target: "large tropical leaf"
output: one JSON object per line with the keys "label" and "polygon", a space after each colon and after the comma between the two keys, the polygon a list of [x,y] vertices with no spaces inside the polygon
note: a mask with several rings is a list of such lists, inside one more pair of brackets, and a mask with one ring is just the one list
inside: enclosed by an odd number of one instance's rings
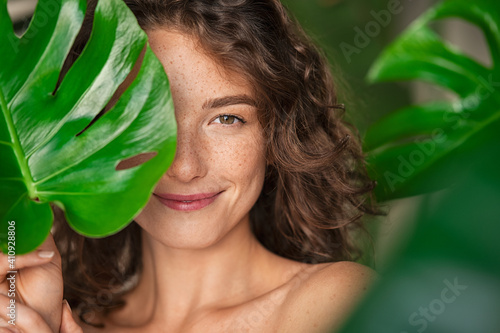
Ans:
{"label": "large tropical leaf", "polygon": [[[368,152],[371,176],[378,180],[377,197],[381,201],[419,194],[442,188],[447,184],[441,175],[443,170],[453,171],[461,164],[468,162],[465,158],[467,151],[472,150],[488,140],[492,134],[500,129],[500,10],[496,0],[448,0],[433,8],[413,23],[382,55],[375,63],[369,74],[369,79],[374,82],[400,80],[419,80],[438,85],[454,93],[456,97],[456,101],[438,101],[424,105],[412,106],[395,112],[375,123],[368,131],[365,138],[365,148]],[[462,52],[440,38],[428,25],[434,21],[448,17],[459,17],[476,25],[483,31],[491,51],[493,66],[489,68],[466,56]]]}
{"label": "large tropical leaf", "polygon": [[[0,120],[0,246],[5,253],[7,247],[8,221],[15,221],[15,251],[24,254],[39,245],[48,235],[53,219],[50,203],[54,203],[63,209],[70,225],[77,231],[88,236],[100,237],[116,232],[125,226],[146,203],[154,185],[168,167],[174,155],[176,130],[172,103],[164,70],[147,45],[147,38],[124,3],[119,0],[100,1],[95,12],[92,35],[81,55],[57,86],[63,64],[83,22],[86,0],[56,0],[39,2],[29,28],[21,38],[16,37],[6,7],[7,0],[0,0],[0,106],[2,113]],[[144,57],[136,78],[110,110],[98,117],[132,69],[142,53]],[[120,162],[142,153],[155,153],[155,157],[143,164],[123,170],[116,168]]]}
{"label": "large tropical leaf", "polygon": [[415,230],[405,243],[393,251],[393,259],[381,273],[379,280],[340,333],[472,333],[500,333],[500,243],[498,239],[500,232],[500,205],[500,174],[497,169],[500,162],[499,132],[495,140],[466,156],[474,163],[465,167],[468,171],[468,176],[457,179],[457,175],[444,171],[440,176],[455,181],[451,188],[434,195],[428,194],[423,196],[423,203],[417,214]]}
{"label": "large tropical leaf", "polygon": [[[498,57],[500,8],[493,1],[481,0],[475,1],[449,0],[442,3],[422,17],[394,44],[375,66],[371,74],[374,79],[424,79],[451,89],[459,98],[456,103],[436,102],[422,106],[413,106],[390,115],[371,128],[366,145],[371,151],[373,169],[383,187],[377,196],[383,200],[430,191],[448,185],[447,189],[437,193],[424,195],[412,233],[406,235],[394,235],[406,239],[393,249],[390,261],[380,273],[381,277],[342,329],[340,333],[424,333],[467,333],[471,332],[500,333],[500,260],[499,225],[500,177],[497,167],[500,163],[499,98],[494,82],[498,76]],[[483,29],[490,45],[494,62],[493,68],[488,69],[466,57],[441,41],[427,26],[430,21],[449,16],[459,16],[477,24]],[[384,179],[386,170],[404,179],[400,182],[391,183]],[[418,157],[416,151],[424,154],[421,163],[410,163]]]}

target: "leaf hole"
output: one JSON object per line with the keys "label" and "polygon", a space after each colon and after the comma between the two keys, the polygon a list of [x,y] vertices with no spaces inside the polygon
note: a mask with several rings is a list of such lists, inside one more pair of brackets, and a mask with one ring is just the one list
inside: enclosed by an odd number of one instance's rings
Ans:
{"label": "leaf hole", "polygon": [[157,152],[149,152],[147,153],[142,153],[129,158],[123,160],[119,162],[115,169],[117,171],[130,169],[145,163],[152,159],[153,158],[157,155]]}
{"label": "leaf hole", "polygon": [[431,26],[443,39],[451,43],[456,48],[479,63],[489,68],[492,68],[493,63],[489,46],[487,42],[483,31],[477,26],[465,20],[456,18],[447,18],[432,23]]}
{"label": "leaf hole", "polygon": [[114,107],[115,105],[123,94],[136,78],[139,72],[142,65],[147,48],[147,45],[145,45],[140,54],[130,73],[129,73],[125,79],[119,86],[104,109],[105,113]]}
{"label": "leaf hole", "polygon": [[61,71],[55,88],[52,95],[55,95],[61,83],[71,67],[77,60],[84,49],[90,37],[92,31],[95,9],[97,5],[97,1],[87,1],[87,9],[85,14],[84,21],[66,58]]}
{"label": "leaf hole", "polygon": [[131,71],[123,81],[118,87],[106,106],[95,116],[86,127],[76,134],[77,137],[81,135],[93,125],[94,125],[96,121],[104,115],[115,106],[118,101],[123,94],[136,78],[142,65],[142,61],[144,60],[144,56],[146,53],[146,46],[145,46]]}
{"label": "leaf hole", "polygon": [[76,137],[80,136],[81,135],[88,129],[101,117],[105,114],[106,111],[107,110],[103,109],[95,116],[87,126],[78,133],[77,132]]}
{"label": "leaf hole", "polygon": [[411,99],[413,104],[424,104],[436,101],[437,100],[444,100],[452,102],[459,100],[459,96],[455,93],[445,88],[435,84],[431,84],[427,82],[419,81],[412,81],[414,82],[409,82]]}
{"label": "leaf hole", "polygon": [[7,8],[10,16],[12,20],[13,24],[14,31],[18,37],[22,36],[26,31],[31,21],[33,14],[35,8],[37,4],[37,0],[7,0]]}
{"label": "leaf hole", "polygon": [[132,69],[123,82],[119,86],[103,110],[100,111],[90,122],[86,127],[76,134],[77,137],[84,133],[88,129],[100,118],[114,107],[120,98],[123,94],[136,78],[140,70],[146,52],[147,46],[145,46],[142,51]]}

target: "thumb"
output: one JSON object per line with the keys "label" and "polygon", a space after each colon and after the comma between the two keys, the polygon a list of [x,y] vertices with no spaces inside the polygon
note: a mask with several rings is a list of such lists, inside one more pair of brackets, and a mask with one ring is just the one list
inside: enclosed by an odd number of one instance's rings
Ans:
{"label": "thumb", "polygon": [[65,299],[63,302],[62,311],[62,315],[60,333],[83,333],[83,331],[81,327],[76,323],[72,315],[72,312],[70,307],[67,301]]}

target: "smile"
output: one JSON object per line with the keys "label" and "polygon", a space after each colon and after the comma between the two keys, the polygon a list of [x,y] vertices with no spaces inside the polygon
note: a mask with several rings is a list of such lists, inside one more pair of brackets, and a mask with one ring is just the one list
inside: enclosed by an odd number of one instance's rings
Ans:
{"label": "smile", "polygon": [[189,195],[165,194],[159,194],[153,193],[154,196],[163,204],[169,208],[179,211],[195,211],[204,208],[214,202],[217,198],[222,192],[215,192],[213,193],[204,193]]}

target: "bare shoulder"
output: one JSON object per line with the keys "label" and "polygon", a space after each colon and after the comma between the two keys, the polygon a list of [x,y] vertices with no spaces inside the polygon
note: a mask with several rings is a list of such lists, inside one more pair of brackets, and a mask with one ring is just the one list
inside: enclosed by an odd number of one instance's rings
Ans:
{"label": "bare shoulder", "polygon": [[283,305],[278,324],[278,331],[311,332],[328,332],[330,328],[338,327],[346,318],[350,312],[369,287],[376,277],[376,273],[368,267],[352,262],[338,262],[310,266],[302,271],[295,277],[294,286]]}

